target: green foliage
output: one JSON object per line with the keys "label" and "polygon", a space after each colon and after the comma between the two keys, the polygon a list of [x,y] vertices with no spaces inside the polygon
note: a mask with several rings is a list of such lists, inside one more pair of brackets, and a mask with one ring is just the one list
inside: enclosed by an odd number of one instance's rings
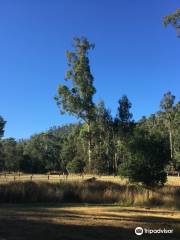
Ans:
{"label": "green foliage", "polygon": [[178,103],[177,103],[174,109],[175,113],[174,120],[174,132],[173,130],[174,138],[174,157],[176,168],[179,172],[180,170],[180,102]]}
{"label": "green foliage", "polygon": [[163,124],[169,135],[169,144],[171,160],[171,164],[174,171],[175,170],[177,169],[176,165],[175,154],[175,135],[176,127],[178,126],[177,122],[178,121],[174,119],[177,117],[177,109],[174,105],[175,100],[175,96],[172,95],[171,92],[166,92],[168,93],[165,93],[162,100],[161,101],[160,105],[163,111],[164,111],[163,118]]}
{"label": "green foliage", "polygon": [[169,92],[165,93],[160,103],[160,105],[163,111],[164,110],[168,112],[171,112],[174,104],[175,98],[175,96],[170,93],[172,92]]}
{"label": "green foliage", "polygon": [[3,152],[2,150],[4,164],[3,165],[3,169],[6,170],[11,171],[15,171],[19,170],[19,155],[17,149],[17,144],[15,140],[16,139],[10,138],[6,139],[5,138],[2,142],[2,144]]}
{"label": "green foliage", "polygon": [[[0,115],[0,141],[3,136],[4,134],[4,129],[6,122]],[[3,170],[4,166],[3,151],[3,149],[1,141],[0,142],[0,171]]]}
{"label": "green foliage", "polygon": [[68,172],[73,173],[82,173],[84,172],[85,162],[77,157],[75,157],[72,161],[68,162],[67,167]]}
{"label": "green foliage", "polygon": [[60,169],[59,145],[58,140],[56,137],[49,133],[43,133],[36,135],[32,136],[25,146],[24,152],[25,158],[27,161],[29,158],[29,163],[30,165],[28,171],[35,172],[42,172],[51,171],[56,169],[56,170]]}
{"label": "green foliage", "polygon": [[103,101],[100,101],[98,105],[96,107],[96,120],[92,125],[92,143],[94,147],[92,152],[93,158],[93,172],[99,174],[111,174],[113,171],[112,161],[113,155],[113,141],[112,143],[113,137],[113,120],[111,114],[109,110],[105,108],[105,105]]}
{"label": "green foliage", "polygon": [[126,157],[127,159],[127,154],[129,153],[127,147],[128,144],[133,131],[134,125],[135,125],[133,120],[132,119],[133,115],[130,111],[132,105],[127,96],[123,94],[122,98],[119,99],[118,103],[119,103],[117,111],[117,115],[115,119],[114,120],[113,132],[114,152],[114,169],[115,173],[117,173],[119,164],[120,164],[125,161]]}
{"label": "green foliage", "polygon": [[122,163],[119,167],[119,174],[125,177],[128,177],[130,181],[135,182],[139,182],[147,186],[163,185],[166,180],[166,176],[165,167],[168,162],[168,153],[165,145],[162,138],[158,135],[150,134],[137,128],[135,131],[134,136],[131,141],[129,145],[129,155],[125,162]]}
{"label": "green foliage", "polygon": [[93,118],[94,114],[94,109],[93,96],[96,91],[93,85],[93,77],[90,70],[88,55],[88,51],[94,47],[94,45],[89,43],[86,38],[74,38],[73,47],[74,45],[74,52],[67,51],[67,57],[69,69],[66,74],[66,81],[71,81],[72,88],[68,88],[68,86],[64,85],[59,85],[58,94],[55,98],[59,107],[60,107],[62,113],[66,112],[84,120],[84,121],[88,121]]}
{"label": "green foliage", "polygon": [[3,137],[4,133],[4,129],[6,122],[0,115],[0,139]]}
{"label": "green foliage", "polygon": [[76,117],[81,119],[88,124],[88,143],[89,165],[89,172],[91,169],[91,145],[92,147],[91,140],[91,124],[94,119],[95,107],[93,100],[93,95],[95,94],[96,90],[93,84],[93,77],[91,73],[89,62],[88,53],[89,50],[94,48],[94,45],[90,43],[85,37],[80,38],[74,38],[73,46],[74,48],[74,52],[67,51],[67,56],[68,64],[69,68],[66,74],[65,80],[70,82],[70,88],[66,85],[59,85],[58,92],[58,96],[54,97],[62,113],[66,112]]}
{"label": "green foliage", "polygon": [[132,105],[127,96],[125,95],[123,95],[121,99],[120,99],[118,103],[119,103],[117,116],[115,120],[116,123],[118,127],[119,133],[124,137],[126,137],[128,132],[129,132],[133,123],[132,119],[133,115],[130,111]]}
{"label": "green foliage", "polygon": [[180,36],[180,8],[177,8],[175,12],[169,15],[164,17],[163,20],[164,25],[166,26],[170,24],[174,27],[176,28],[178,36]]}
{"label": "green foliage", "polygon": [[73,161],[75,159],[81,159],[84,161],[82,162],[87,162],[87,157],[84,153],[84,151],[80,137],[80,132],[82,127],[81,125],[77,125],[73,127],[71,132],[68,133],[63,139],[61,147],[61,160],[62,160],[61,164],[63,172],[67,167],[68,163]]}

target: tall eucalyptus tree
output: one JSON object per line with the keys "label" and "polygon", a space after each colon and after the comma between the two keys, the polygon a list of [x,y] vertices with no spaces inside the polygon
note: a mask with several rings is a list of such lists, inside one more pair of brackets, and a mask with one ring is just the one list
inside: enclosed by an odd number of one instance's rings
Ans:
{"label": "tall eucalyptus tree", "polygon": [[57,104],[61,110],[61,114],[66,112],[77,117],[82,120],[87,124],[88,130],[88,159],[89,171],[91,168],[92,149],[91,138],[92,138],[91,133],[91,126],[94,119],[95,110],[95,106],[93,100],[93,95],[95,94],[96,90],[93,84],[93,77],[90,68],[89,59],[88,54],[89,50],[94,48],[94,45],[89,42],[86,38],[82,37],[83,38],[74,38],[73,46],[74,48],[74,52],[67,51],[67,59],[69,68],[66,74],[65,80],[68,81],[67,85],[61,85],[60,83],[58,90],[58,94],[55,98]]}

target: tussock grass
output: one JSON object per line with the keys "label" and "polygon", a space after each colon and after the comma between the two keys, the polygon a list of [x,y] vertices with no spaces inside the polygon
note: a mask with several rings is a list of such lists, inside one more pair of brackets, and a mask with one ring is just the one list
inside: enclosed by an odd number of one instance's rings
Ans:
{"label": "tussock grass", "polygon": [[124,206],[158,206],[175,208],[180,209],[180,187],[176,186],[165,186],[162,188],[158,188],[149,190],[141,186],[133,185],[122,185],[117,183],[104,181],[100,181],[88,182],[84,181],[80,182],[67,182],[63,181],[58,183],[38,182],[28,181],[30,182],[12,182],[5,184],[0,184],[0,202],[3,203],[85,203],[108,204],[118,204]]}

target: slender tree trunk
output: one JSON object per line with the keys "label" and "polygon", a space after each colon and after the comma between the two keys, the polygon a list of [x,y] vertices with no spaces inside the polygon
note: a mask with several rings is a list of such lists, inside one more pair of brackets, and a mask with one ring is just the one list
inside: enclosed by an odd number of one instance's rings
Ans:
{"label": "slender tree trunk", "polygon": [[169,136],[170,146],[170,150],[171,160],[173,160],[173,148],[172,137],[172,133],[170,128],[169,132]]}
{"label": "slender tree trunk", "polygon": [[176,164],[174,160],[174,153],[173,144],[173,140],[172,125],[172,120],[170,115],[169,117],[169,136],[170,150],[170,154],[171,162],[173,166],[174,170],[176,170]]}
{"label": "slender tree trunk", "polygon": [[115,162],[115,174],[117,174],[117,167],[118,169],[117,164],[117,153],[115,153],[115,160],[114,158]]}
{"label": "slender tree trunk", "polygon": [[92,158],[91,143],[91,135],[90,122],[88,124],[88,169],[90,173],[91,171],[91,166]]}
{"label": "slender tree trunk", "polygon": [[113,139],[113,143],[115,147],[113,155],[113,168],[114,174],[117,174],[117,158],[116,147],[116,143],[114,129],[112,128]]}
{"label": "slender tree trunk", "polygon": [[115,175],[116,174],[115,167],[115,155],[113,155],[113,174]]}
{"label": "slender tree trunk", "polygon": [[169,130],[169,134],[170,148],[170,153],[171,161],[173,165],[174,170],[176,170],[176,162],[174,158],[174,148],[173,144],[174,146],[173,141],[173,137],[171,127]]}

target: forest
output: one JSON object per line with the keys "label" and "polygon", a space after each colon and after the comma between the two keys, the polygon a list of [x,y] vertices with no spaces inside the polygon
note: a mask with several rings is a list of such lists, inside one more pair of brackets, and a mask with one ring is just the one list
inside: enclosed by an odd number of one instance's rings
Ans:
{"label": "forest", "polygon": [[106,108],[104,101],[102,100],[94,104],[93,97],[96,90],[91,72],[88,54],[89,50],[94,49],[94,44],[89,43],[86,37],[75,38],[73,43],[74,51],[67,51],[68,68],[65,79],[67,83],[66,85],[59,84],[58,93],[55,100],[62,114],[67,113],[74,116],[78,119],[77,123],[61,126],[56,126],[51,128],[47,131],[35,134],[28,139],[15,140],[14,138],[2,138],[5,130],[6,121],[0,116],[0,171],[5,172],[19,171],[26,173],[39,173],[56,172],[60,173],[64,172],[81,174],[86,173],[90,173],[102,175],[117,175],[128,178],[131,182],[139,182],[148,186],[155,185],[163,185],[166,181],[168,172],[180,171],[180,103],[170,91],[164,94],[159,105],[159,110],[149,116],[144,116],[138,121],[134,120],[131,110],[132,104],[126,95],[121,96],[117,102],[117,112],[115,117],[112,116],[111,109]]}

